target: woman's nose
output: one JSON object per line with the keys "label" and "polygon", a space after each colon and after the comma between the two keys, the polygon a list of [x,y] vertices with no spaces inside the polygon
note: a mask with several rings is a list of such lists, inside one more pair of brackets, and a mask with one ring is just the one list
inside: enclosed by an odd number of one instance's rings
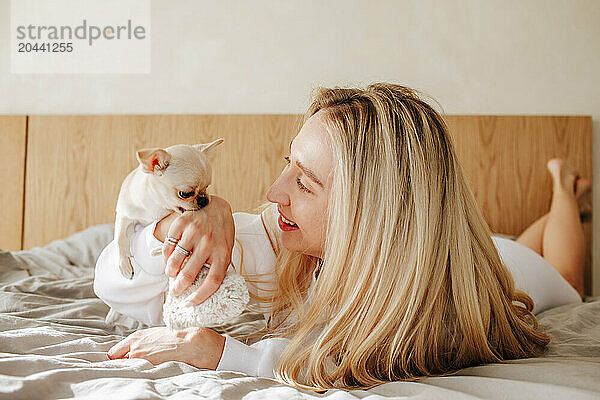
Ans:
{"label": "woman's nose", "polygon": [[285,185],[283,185],[282,174],[270,187],[267,192],[267,199],[269,202],[276,203],[284,205],[289,205],[289,197],[285,189]]}

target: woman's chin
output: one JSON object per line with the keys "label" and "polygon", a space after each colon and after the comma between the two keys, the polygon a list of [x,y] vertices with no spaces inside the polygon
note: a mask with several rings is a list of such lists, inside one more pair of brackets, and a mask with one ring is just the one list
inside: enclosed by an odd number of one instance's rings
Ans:
{"label": "woman's chin", "polygon": [[283,247],[292,252],[294,252],[314,256],[316,256],[316,252],[309,249],[306,245],[302,243],[301,237],[294,237],[294,233],[299,231],[289,231],[287,232],[283,231],[281,235],[281,242]]}
{"label": "woman's chin", "polygon": [[297,238],[299,236],[295,235],[299,232],[297,231],[282,231],[281,234],[281,239],[283,247],[290,251],[298,252],[300,249],[299,242]]}
{"label": "woman's chin", "polygon": [[298,229],[294,231],[283,231],[281,234],[281,240],[283,247],[290,251],[304,254],[308,254],[306,245],[302,243],[302,237]]}

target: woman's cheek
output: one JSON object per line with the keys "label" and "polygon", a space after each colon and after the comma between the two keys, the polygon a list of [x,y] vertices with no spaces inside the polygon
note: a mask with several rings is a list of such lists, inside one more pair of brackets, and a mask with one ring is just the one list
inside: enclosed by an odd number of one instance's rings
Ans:
{"label": "woman's cheek", "polygon": [[326,229],[326,222],[321,212],[315,216],[314,211],[315,211],[313,208],[311,217],[307,219],[303,229],[302,227],[303,232],[311,238],[313,242],[319,242],[324,236]]}

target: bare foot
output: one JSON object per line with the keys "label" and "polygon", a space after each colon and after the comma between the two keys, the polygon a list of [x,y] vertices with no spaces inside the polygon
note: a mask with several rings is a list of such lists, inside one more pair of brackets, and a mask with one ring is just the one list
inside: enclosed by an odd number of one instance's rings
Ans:
{"label": "bare foot", "polygon": [[567,164],[564,159],[557,158],[553,158],[547,162],[547,168],[551,175],[552,175],[554,186],[559,185],[566,189],[570,188],[574,195],[576,191],[576,181],[579,177],[578,172],[571,166]]}
{"label": "bare foot", "polygon": [[577,178],[576,183],[575,196],[578,200],[585,196],[591,192],[591,183],[588,179],[584,178]]}
{"label": "bare foot", "polygon": [[571,188],[578,204],[582,220],[586,221],[590,219],[591,215],[591,203],[590,199],[591,187],[591,182],[585,178],[581,178],[578,172],[571,166],[566,163],[564,159],[554,158],[547,162],[547,168],[552,176],[554,185],[558,185],[566,189]]}

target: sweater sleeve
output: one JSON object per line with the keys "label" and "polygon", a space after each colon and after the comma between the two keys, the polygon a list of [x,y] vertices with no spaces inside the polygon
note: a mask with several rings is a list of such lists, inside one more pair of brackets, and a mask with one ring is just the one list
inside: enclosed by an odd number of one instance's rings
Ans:
{"label": "sweater sleeve", "polygon": [[156,222],[144,227],[138,225],[131,239],[131,250],[134,273],[133,279],[128,279],[122,276],[118,267],[118,256],[115,241],[111,241],[102,251],[96,263],[94,282],[94,291],[99,298],[118,312],[143,322],[151,326],[164,325],[162,314],[162,308],[164,301],[164,295],[168,287],[168,279],[164,273],[165,266],[162,255],[153,256],[149,255],[153,248],[163,246],[161,242],[153,236]]}
{"label": "sweater sleeve", "polygon": [[249,346],[225,334],[226,341],[221,359],[216,369],[217,371],[221,371],[225,370],[239,372],[252,376],[274,378],[274,370],[276,363],[281,356],[285,348],[289,341],[287,338],[270,338],[262,340]]}
{"label": "sweater sleeve", "polygon": [[[162,242],[153,236],[157,222],[144,226],[137,225],[131,239],[131,249],[134,277],[130,280],[122,276],[118,267],[118,256],[114,239],[103,249],[96,263],[94,283],[94,290],[97,296],[116,311],[152,326],[164,325],[162,310],[165,293],[168,289],[168,277],[164,274],[165,265],[162,255],[150,256],[151,250],[162,246]],[[274,280],[275,255],[271,241],[265,229],[260,214],[233,213],[235,228],[235,244],[233,248],[231,265],[246,278],[261,280],[260,282],[247,284],[249,291],[256,295],[264,295],[272,289]],[[256,311],[266,311],[262,304],[256,304]]]}

